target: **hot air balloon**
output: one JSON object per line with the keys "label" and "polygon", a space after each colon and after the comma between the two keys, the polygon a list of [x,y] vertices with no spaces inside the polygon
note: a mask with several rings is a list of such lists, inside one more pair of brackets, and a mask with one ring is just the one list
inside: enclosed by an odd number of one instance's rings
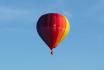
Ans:
{"label": "hot air balloon", "polygon": [[43,15],[39,18],[39,19],[36,26],[37,31],[39,35],[42,39],[47,45],[50,49],[51,51],[52,56],[53,54],[53,49],[57,47],[60,43],[62,40],[63,42],[63,39],[67,36],[69,31],[70,31],[70,24],[68,20],[64,15],[57,13],[48,13]]}

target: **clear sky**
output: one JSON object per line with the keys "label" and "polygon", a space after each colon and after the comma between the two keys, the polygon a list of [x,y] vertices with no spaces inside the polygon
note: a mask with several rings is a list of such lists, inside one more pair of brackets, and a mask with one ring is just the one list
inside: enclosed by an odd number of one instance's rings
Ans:
{"label": "clear sky", "polygon": [[[104,0],[0,0],[0,70],[104,70]],[[54,50],[54,56],[50,55],[50,51],[48,47],[46,45],[41,39],[38,35],[36,31],[36,23],[39,17],[43,14],[47,13],[51,13],[54,12],[60,13],[66,16],[69,20],[71,24],[71,29],[70,33],[66,39]]]}

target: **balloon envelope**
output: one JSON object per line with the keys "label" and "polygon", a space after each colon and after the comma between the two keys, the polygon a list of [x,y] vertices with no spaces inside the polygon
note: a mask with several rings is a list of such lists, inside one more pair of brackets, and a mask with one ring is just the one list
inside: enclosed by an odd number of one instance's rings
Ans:
{"label": "balloon envelope", "polygon": [[[37,23],[37,27],[36,25],[37,31],[39,35],[42,39],[48,46],[50,49],[51,51],[54,47],[55,49],[59,43],[66,37],[70,29],[70,24],[65,16],[62,15],[58,13],[47,13],[49,14],[45,14],[40,17]],[[52,52],[51,53],[52,55]]]}

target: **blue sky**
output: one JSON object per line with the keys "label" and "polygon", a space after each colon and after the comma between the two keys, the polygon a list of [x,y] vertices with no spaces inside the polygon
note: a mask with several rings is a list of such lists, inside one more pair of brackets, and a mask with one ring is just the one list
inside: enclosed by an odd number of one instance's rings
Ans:
{"label": "blue sky", "polygon": [[[104,0],[0,0],[0,70],[104,70]],[[71,29],[70,33],[66,39],[54,50],[54,55],[52,56],[50,55],[50,51],[46,44],[41,40],[36,31],[36,23],[38,19],[41,15],[46,13],[50,13],[51,12],[55,12],[60,13],[66,16],[69,20],[71,24]]]}

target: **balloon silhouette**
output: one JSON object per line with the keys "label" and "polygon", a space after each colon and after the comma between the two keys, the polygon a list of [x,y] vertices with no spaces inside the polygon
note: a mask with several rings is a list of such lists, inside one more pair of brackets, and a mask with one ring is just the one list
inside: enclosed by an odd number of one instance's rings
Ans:
{"label": "balloon silhouette", "polygon": [[53,54],[53,49],[57,47],[58,45],[58,43],[59,45],[61,41],[67,36],[70,29],[70,23],[69,23],[67,18],[64,16],[58,13],[48,13],[43,15],[42,15],[39,19],[36,26],[37,30],[37,31],[39,35],[46,44],[47,44],[51,51],[52,56]]}

